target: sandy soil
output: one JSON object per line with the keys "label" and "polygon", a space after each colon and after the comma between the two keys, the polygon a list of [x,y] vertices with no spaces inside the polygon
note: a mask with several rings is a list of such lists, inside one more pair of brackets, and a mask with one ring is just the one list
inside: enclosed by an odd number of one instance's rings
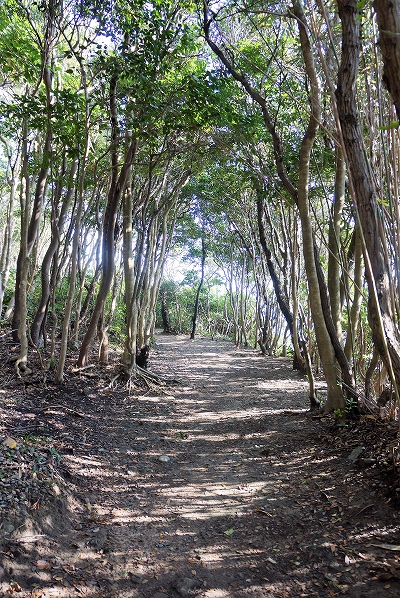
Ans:
{"label": "sandy soil", "polygon": [[[257,351],[237,349],[227,342],[200,338],[193,342],[186,336],[159,335],[150,357],[150,369],[168,383],[162,387],[150,381],[140,388],[128,388],[113,365],[69,374],[64,387],[58,388],[51,383],[51,374],[38,371],[25,380],[17,380],[5,357],[0,373],[2,394],[0,398],[1,438],[13,437],[18,443],[18,471],[30,464],[27,445],[47,456],[48,483],[36,501],[24,501],[25,511],[3,511],[0,550],[0,595],[24,597],[81,596],[112,598],[269,598],[343,595],[355,598],[400,595],[399,485],[390,457],[398,426],[367,416],[345,428],[336,428],[332,418],[317,418],[308,412],[307,383],[293,371],[289,359],[262,357]],[[17,456],[11,449],[6,456],[11,467]],[[356,448],[360,454],[357,460],[348,459]]]}

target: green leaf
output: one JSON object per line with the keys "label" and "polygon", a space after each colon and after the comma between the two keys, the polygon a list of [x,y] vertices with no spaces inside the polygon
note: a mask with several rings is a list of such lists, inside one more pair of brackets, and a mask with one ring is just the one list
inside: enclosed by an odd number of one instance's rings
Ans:
{"label": "green leaf", "polygon": [[234,529],[232,528],[227,529],[229,530],[224,531],[224,534],[229,537],[234,533]]}
{"label": "green leaf", "polygon": [[381,126],[380,125],[379,130],[385,131],[390,130],[396,128],[398,128],[400,123],[398,122],[400,121],[393,121],[388,124],[390,125]]}

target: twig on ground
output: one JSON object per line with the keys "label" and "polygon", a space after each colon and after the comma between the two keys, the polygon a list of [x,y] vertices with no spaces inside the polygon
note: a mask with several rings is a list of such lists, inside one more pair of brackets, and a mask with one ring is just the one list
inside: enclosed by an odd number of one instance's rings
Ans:
{"label": "twig on ground", "polygon": [[47,406],[41,410],[45,414],[48,410],[56,408],[64,409],[66,411],[75,415],[83,418],[87,416],[86,415],[80,412],[78,412],[74,410],[64,406],[65,405],[61,405],[55,404],[57,405],[53,405]]}

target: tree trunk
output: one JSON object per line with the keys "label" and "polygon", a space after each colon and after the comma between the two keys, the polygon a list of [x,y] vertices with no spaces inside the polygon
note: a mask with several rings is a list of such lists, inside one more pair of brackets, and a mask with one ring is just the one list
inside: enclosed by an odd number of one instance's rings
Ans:
{"label": "tree trunk", "polygon": [[193,341],[195,338],[195,334],[196,330],[198,313],[200,293],[203,285],[204,279],[204,275],[206,254],[206,250],[205,246],[204,237],[202,237],[202,247],[201,270],[201,278],[197,289],[195,301],[194,310],[192,318],[192,328],[190,337]]}
{"label": "tree trunk", "polygon": [[298,206],[302,228],[303,246],[303,253],[309,291],[309,299],[318,349],[328,388],[328,398],[324,409],[326,413],[338,409],[344,410],[345,405],[343,394],[341,389],[337,382],[337,377],[335,365],[335,356],[330,336],[326,326],[325,318],[321,301],[320,288],[314,250],[314,236],[311,222],[308,193],[310,157],[320,120],[319,89],[310,43],[305,25],[305,17],[300,3],[296,1],[294,8],[294,12],[298,19],[298,23],[303,57],[311,88],[311,113],[307,128],[301,144],[299,164],[298,195]]}
{"label": "tree trunk", "polygon": [[107,296],[111,286],[115,268],[114,260],[115,256],[114,237],[115,224],[121,197],[123,193],[136,150],[136,140],[131,141],[125,154],[124,162],[118,177],[117,141],[118,143],[116,105],[116,94],[117,78],[113,75],[110,86],[110,108],[113,132],[112,165],[112,179],[109,191],[104,219],[102,250],[102,276],[99,290],[91,319],[82,343],[77,363],[77,367],[83,367],[87,362],[91,342],[96,332],[98,321],[102,313]]}
{"label": "tree trunk", "polygon": [[328,287],[331,311],[333,322],[339,342],[342,342],[342,328],[341,324],[342,308],[340,287],[341,269],[341,233],[340,228],[345,196],[345,163],[341,149],[337,146],[336,151],[335,186],[331,218],[329,225],[329,246],[328,269]]}
{"label": "tree trunk", "polygon": [[263,219],[264,207],[264,198],[261,190],[257,188],[256,190],[257,202],[257,217],[260,242],[263,249],[268,269],[273,285],[277,301],[281,311],[286,321],[289,332],[292,340],[292,344],[295,350],[295,356],[293,362],[294,369],[305,369],[305,364],[302,356],[299,350],[296,353],[296,347],[300,347],[293,337],[293,318],[288,301],[284,294],[283,290],[272,259],[272,254],[268,246]]}
{"label": "tree trunk", "polygon": [[57,2],[51,0],[44,7],[45,29],[41,51],[42,58],[41,71],[41,77],[45,87],[46,97],[46,124],[45,139],[42,150],[41,165],[36,185],[34,200],[26,240],[26,246],[21,248],[17,261],[15,289],[15,303],[12,323],[13,337],[16,342],[20,341],[19,329],[23,315],[26,311],[26,307],[23,303],[28,283],[23,277],[28,275],[28,261],[38,237],[42,213],[48,173],[51,162],[52,136],[52,111],[53,63],[53,47],[56,38]]}
{"label": "tree trunk", "polygon": [[[7,209],[7,217],[5,225],[0,261],[0,318],[3,308],[3,303],[4,295],[9,277],[10,269],[10,259],[12,242],[13,230],[14,205],[18,182],[18,178],[20,174],[20,155],[18,155],[15,165],[12,167],[10,164],[11,178],[9,181],[10,187],[10,194]],[[9,155],[9,160],[12,158]]]}
{"label": "tree trunk", "polygon": [[134,269],[133,246],[133,204],[132,183],[131,179],[132,175],[132,168],[130,168],[127,175],[127,183],[123,198],[123,203],[122,207],[123,215],[123,255],[125,300],[126,312],[125,317],[126,327],[124,353],[122,359],[123,364],[129,367],[130,364],[134,364],[135,348],[131,338],[129,323],[130,324],[132,316],[132,303],[134,288]]}
{"label": "tree trunk", "polygon": [[[59,214],[56,213],[58,209],[58,205],[53,206],[52,225],[52,237],[49,246],[43,259],[41,270],[41,299],[33,321],[31,327],[31,337],[34,344],[38,346],[41,329],[45,316],[51,291],[50,282],[50,269],[53,258],[59,247],[60,239],[66,219],[68,211],[74,197],[75,185],[75,178],[78,167],[78,160],[74,158],[69,175],[68,189]],[[55,200],[58,204],[61,198],[61,189],[59,189]]]}
{"label": "tree trunk", "polygon": [[374,0],[373,5],[376,11],[379,30],[379,39],[378,43],[381,51],[384,65],[383,77],[383,81],[391,95],[395,106],[398,120],[400,121],[400,0]]}
{"label": "tree trunk", "polygon": [[67,302],[64,311],[64,316],[62,324],[62,334],[60,351],[55,378],[56,384],[61,384],[63,380],[70,328],[70,320],[73,307],[77,269],[77,261],[80,233],[80,227],[83,209],[84,191],[84,180],[86,172],[86,163],[90,145],[89,132],[87,127],[86,132],[86,141],[79,179],[79,195],[77,203],[75,222],[75,228],[72,241],[71,262],[71,269],[69,279],[69,286]]}
{"label": "tree trunk", "polygon": [[161,314],[163,325],[163,331],[168,334],[172,332],[170,316],[169,311],[167,297],[168,293],[165,289],[161,294]]}
{"label": "tree trunk", "polygon": [[18,331],[22,315],[20,310],[26,310],[22,303],[21,288],[27,285],[27,281],[23,279],[24,272],[27,276],[27,270],[25,267],[25,260],[29,258],[38,235],[42,213],[45,190],[50,161],[49,156],[51,149],[52,132],[49,124],[43,149],[42,165],[38,177],[32,211],[27,233],[26,248],[21,248],[17,261],[15,289],[15,298],[14,313],[12,323],[14,341],[18,342],[20,338]]}
{"label": "tree trunk", "polygon": [[377,194],[368,164],[366,160],[357,104],[357,78],[361,43],[359,14],[356,0],[338,0],[339,13],[342,23],[342,56],[338,74],[338,83],[336,93],[341,129],[348,162],[351,183],[363,240],[363,247],[369,296],[368,301],[368,314],[373,340],[394,382],[400,385],[400,347],[390,295],[389,266],[385,261],[381,240],[379,234],[379,220]]}
{"label": "tree trunk", "polygon": [[314,255],[314,241],[309,210],[308,191],[309,167],[311,152],[318,126],[320,116],[318,80],[315,69],[311,47],[306,28],[306,21],[303,9],[299,1],[297,0],[293,8],[293,13],[298,23],[302,53],[307,75],[310,82],[311,92],[310,102],[312,111],[306,131],[302,141],[299,164],[299,180],[297,189],[288,176],[284,161],[284,154],[281,140],[276,130],[275,119],[271,117],[266,100],[249,82],[244,75],[235,70],[231,61],[210,37],[210,28],[214,17],[209,15],[208,6],[204,1],[204,28],[206,40],[210,47],[220,59],[234,78],[241,83],[252,99],[260,105],[265,124],[272,138],[275,163],[278,175],[286,190],[296,203],[298,207],[302,226],[303,240],[303,250],[310,294],[310,302],[316,337],[321,359],[328,388],[328,400],[324,410],[329,411],[344,408],[344,399],[342,391],[337,382],[335,366],[335,357],[330,337],[326,327],[325,321],[320,299],[320,292]]}
{"label": "tree trunk", "polygon": [[24,121],[23,128],[22,155],[21,183],[20,190],[21,225],[20,240],[20,249],[18,257],[19,266],[18,271],[19,278],[18,283],[19,308],[18,329],[13,331],[20,340],[20,350],[16,366],[17,373],[19,374],[19,370],[25,371],[27,362],[28,348],[26,318],[27,307],[26,302],[26,296],[28,269],[28,224],[29,220],[28,209],[30,194],[30,190],[28,166],[29,155],[28,154],[28,132],[26,120]]}
{"label": "tree trunk", "polygon": [[362,303],[362,296],[363,278],[364,272],[362,254],[362,244],[360,232],[357,225],[355,233],[354,273],[353,278],[354,288],[348,323],[347,335],[344,350],[346,357],[350,361],[354,351],[356,337],[356,333],[360,315]]}

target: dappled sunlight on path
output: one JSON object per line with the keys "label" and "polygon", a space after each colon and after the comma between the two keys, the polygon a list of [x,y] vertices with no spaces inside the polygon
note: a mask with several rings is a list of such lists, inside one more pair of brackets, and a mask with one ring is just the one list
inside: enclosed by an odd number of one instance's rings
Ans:
{"label": "dappled sunlight on path", "polygon": [[[40,557],[54,563],[52,571],[62,570],[62,576],[35,571],[42,597],[80,594],[94,598],[248,598],[329,597],[340,591],[351,598],[380,596],[381,581],[371,578],[364,556],[366,542],[378,534],[394,534],[397,528],[384,519],[386,511],[371,503],[363,478],[338,448],[341,436],[335,436],[335,443],[325,443],[323,428],[332,425],[313,418],[308,414],[307,382],[294,372],[288,359],[264,357],[252,349],[237,349],[228,342],[159,335],[156,348],[150,356],[150,369],[170,384],[161,387],[151,383],[136,391],[104,384],[103,377],[97,386],[88,390],[89,375],[81,374],[83,392],[66,394],[57,400],[79,416],[65,418],[61,409],[48,412],[55,430],[67,447],[62,457],[62,469],[78,501],[73,510],[73,533],[41,547]],[[26,563],[14,570],[18,581],[28,577],[34,553],[26,554]],[[388,597],[400,595],[400,584],[394,579],[384,591]],[[56,529],[57,513],[49,511],[47,519]]]}

